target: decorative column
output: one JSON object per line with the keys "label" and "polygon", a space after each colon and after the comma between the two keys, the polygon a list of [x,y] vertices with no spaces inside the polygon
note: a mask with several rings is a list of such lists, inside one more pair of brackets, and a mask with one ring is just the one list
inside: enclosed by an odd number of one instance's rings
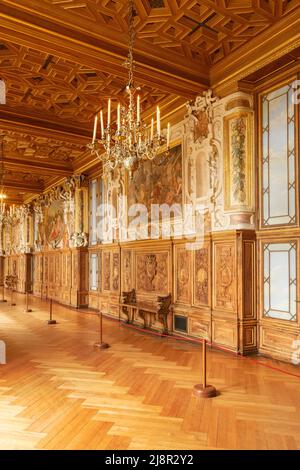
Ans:
{"label": "decorative column", "polygon": [[253,125],[253,96],[242,92],[237,92],[227,97],[222,100],[223,110],[223,133],[224,137],[223,142],[224,168],[224,212],[230,216],[230,228],[240,229],[247,228],[247,229],[254,228],[254,220],[255,206],[254,202],[255,188],[254,168]]}
{"label": "decorative column", "polygon": [[206,249],[210,251],[211,263],[207,265],[211,303],[205,314],[202,310],[197,311],[197,321],[205,327],[209,317],[212,343],[244,354],[255,351],[257,346],[256,288],[255,188],[253,134],[253,97],[247,93],[237,92],[221,99],[214,97],[211,90],[207,90],[193,102],[187,105],[188,111],[185,122],[185,133],[188,149],[187,158],[190,162],[190,183],[189,192],[191,200],[202,207],[204,231],[206,238]]}
{"label": "decorative column", "polygon": [[86,235],[88,232],[88,184],[82,178],[79,180],[80,177],[76,177],[75,198],[75,232],[81,234],[85,233]]}
{"label": "decorative column", "polygon": [[76,307],[88,306],[88,275],[89,271],[88,266],[88,201],[88,183],[83,175],[72,177],[74,185],[74,200],[75,204],[74,211],[75,216],[74,219],[74,232],[71,236],[70,243],[72,254],[72,277],[71,300],[71,304]]}
{"label": "decorative column", "polygon": [[3,235],[4,227],[2,223],[0,225],[0,285],[2,286],[4,282],[4,266],[5,258],[4,253],[5,255],[4,248],[4,242],[3,244],[4,238],[4,233]]}

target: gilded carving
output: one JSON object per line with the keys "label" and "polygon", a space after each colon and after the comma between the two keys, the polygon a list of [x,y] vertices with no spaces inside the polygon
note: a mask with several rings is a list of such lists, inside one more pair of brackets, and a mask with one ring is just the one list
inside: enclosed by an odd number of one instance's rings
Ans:
{"label": "gilded carving", "polygon": [[119,273],[120,259],[119,253],[113,253],[112,262],[113,266],[112,267],[112,290],[117,291],[119,290]]}
{"label": "gilded carving", "polygon": [[252,146],[251,131],[252,119],[250,113],[237,113],[237,114],[226,117],[224,126],[225,132],[225,210],[246,209],[252,209],[251,187],[252,175]]}
{"label": "gilded carving", "polygon": [[235,270],[234,261],[235,257],[234,252],[234,246],[229,244],[221,246],[216,244],[215,248],[215,266],[216,272],[214,290],[215,291],[216,307],[220,307],[225,309],[232,310],[234,309],[235,297],[234,290],[235,286],[234,279],[234,274]]}
{"label": "gilded carving", "polygon": [[191,251],[188,251],[183,248],[177,249],[177,300],[184,303],[191,303],[191,276],[190,272],[191,258]]}
{"label": "gilded carving", "polygon": [[[62,162],[69,163],[73,162],[76,158],[80,158],[85,151],[85,146],[80,144],[79,145],[74,143],[64,142],[46,137],[34,136],[29,134],[12,131],[7,131],[5,139],[5,152],[20,158],[32,158],[40,160],[60,161]],[[31,181],[31,177],[27,174],[26,178],[28,177]]]}
{"label": "gilded carving", "polygon": [[230,125],[231,150],[232,166],[232,174],[233,188],[232,188],[234,200],[240,203],[244,203],[246,199],[246,190],[245,186],[246,182],[245,166],[246,148],[246,125],[244,117],[240,117],[232,121]]}
{"label": "gilded carving", "polygon": [[103,252],[103,289],[106,290],[110,291],[110,279],[111,275],[110,258],[110,252]]}
{"label": "gilded carving", "polygon": [[209,89],[203,92],[202,96],[197,96],[195,101],[191,101],[186,103],[187,111],[187,119],[189,122],[192,130],[194,142],[202,143],[202,141],[208,138],[212,133],[212,129],[211,129],[213,117],[213,104],[218,101],[218,97],[212,97],[212,91],[213,90]]}
{"label": "gilded carving", "polygon": [[209,249],[206,247],[204,247],[195,251],[194,276],[194,286],[195,304],[207,306],[209,305]]}
{"label": "gilded carving", "polygon": [[131,263],[132,255],[131,251],[127,250],[123,250],[123,287],[124,291],[130,291],[132,282],[131,280],[132,278],[132,271]]}
{"label": "gilded carving", "polygon": [[147,254],[137,254],[137,290],[144,292],[168,292],[168,253],[160,253],[156,254],[151,253]]}

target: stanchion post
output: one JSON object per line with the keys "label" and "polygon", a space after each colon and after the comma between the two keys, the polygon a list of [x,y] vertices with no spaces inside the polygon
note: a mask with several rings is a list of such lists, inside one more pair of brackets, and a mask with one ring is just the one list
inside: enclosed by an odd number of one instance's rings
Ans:
{"label": "stanchion post", "polygon": [[4,283],[3,281],[2,288],[2,300],[1,298],[0,302],[3,303],[8,301],[5,299],[5,288]]}
{"label": "stanchion post", "polygon": [[102,312],[103,311],[99,310],[99,315],[98,313],[99,319],[99,324],[100,328],[99,333],[100,339],[99,337],[99,342],[97,342],[93,345],[96,347],[100,349],[106,349],[110,347],[109,343],[103,342],[103,325],[102,316]]}
{"label": "stanchion post", "polygon": [[206,355],[206,341],[204,338],[202,341],[202,384],[198,384],[194,386],[194,394],[196,397],[207,398],[211,398],[217,396],[217,391],[215,387],[207,384],[206,373],[207,366]]}
{"label": "stanchion post", "polygon": [[26,303],[25,310],[23,310],[27,313],[32,312],[32,310],[33,309],[29,308],[29,295],[27,291],[26,290],[26,295],[25,293],[26,299]]}
{"label": "stanchion post", "polygon": [[11,299],[10,306],[16,306],[16,304],[13,300],[13,297],[14,289],[12,284],[11,289]]}
{"label": "stanchion post", "polygon": [[50,299],[49,308],[49,313],[50,317],[48,321],[46,322],[50,325],[51,324],[55,324],[58,322],[52,318],[53,310],[53,304],[52,299]]}

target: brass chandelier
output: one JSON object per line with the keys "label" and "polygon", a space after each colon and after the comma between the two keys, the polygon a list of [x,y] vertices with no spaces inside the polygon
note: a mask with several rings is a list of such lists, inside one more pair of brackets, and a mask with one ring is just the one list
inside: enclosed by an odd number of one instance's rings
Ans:
{"label": "brass chandelier", "polygon": [[9,206],[9,209],[5,202],[7,198],[4,188],[4,177],[5,173],[4,162],[4,135],[0,133],[0,141],[1,139],[0,146],[0,226],[8,225],[12,225],[18,220],[17,216],[17,212],[14,204]]}
{"label": "brass chandelier", "polygon": [[6,204],[5,201],[7,197],[7,196],[4,191],[4,163],[3,148],[4,144],[3,142],[4,138],[2,134],[0,137],[1,138],[0,149],[1,154],[0,157],[0,225],[3,225],[9,222],[9,214],[6,208]]}
{"label": "brass chandelier", "polygon": [[[140,98],[140,88],[134,87],[134,67],[133,52],[135,35],[134,26],[134,19],[135,15],[134,4],[134,0],[129,0],[128,28],[129,36],[129,50],[127,59],[125,65],[128,69],[128,82],[126,86],[126,91],[128,95],[128,106],[126,107],[118,103],[117,110],[117,120],[115,126],[111,127],[111,99],[108,100],[107,117],[106,127],[104,127],[104,120],[103,109],[95,116],[92,142],[88,146],[92,155],[96,155],[103,164],[104,171],[111,171],[118,167],[124,167],[129,173],[131,178],[141,161],[152,160],[157,156],[162,145],[166,144],[167,150],[165,156],[169,154],[170,140],[170,124],[168,123],[167,130],[162,133],[161,128],[160,110],[158,105],[156,111],[156,127],[152,117],[150,129],[141,119]],[[97,131],[100,123],[101,138],[97,140]]]}

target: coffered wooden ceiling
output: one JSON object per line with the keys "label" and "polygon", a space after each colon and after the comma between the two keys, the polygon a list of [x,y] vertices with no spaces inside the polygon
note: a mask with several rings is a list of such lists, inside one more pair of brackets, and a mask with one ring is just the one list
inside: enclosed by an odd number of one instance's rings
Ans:
{"label": "coffered wooden ceiling", "polygon": [[[125,99],[124,89],[127,73],[124,63],[127,53],[127,0],[0,0],[0,76],[7,84],[7,104],[0,106],[0,128],[5,134],[4,153],[7,171],[6,180],[11,192],[15,187],[17,198],[25,200],[34,190],[40,192],[68,174],[82,170],[88,166],[91,159],[86,149],[91,133],[93,116],[111,96],[115,108],[117,101]],[[137,34],[134,54],[136,63],[135,72],[136,84],[142,85],[142,109],[148,117],[158,102],[162,106],[162,116],[210,86],[220,95],[232,91],[247,77],[255,77],[259,69],[284,56],[300,46],[300,33],[299,29],[300,1],[295,0],[136,0],[135,26]],[[13,175],[18,170],[18,178]],[[31,188],[26,193],[26,185]]]}

